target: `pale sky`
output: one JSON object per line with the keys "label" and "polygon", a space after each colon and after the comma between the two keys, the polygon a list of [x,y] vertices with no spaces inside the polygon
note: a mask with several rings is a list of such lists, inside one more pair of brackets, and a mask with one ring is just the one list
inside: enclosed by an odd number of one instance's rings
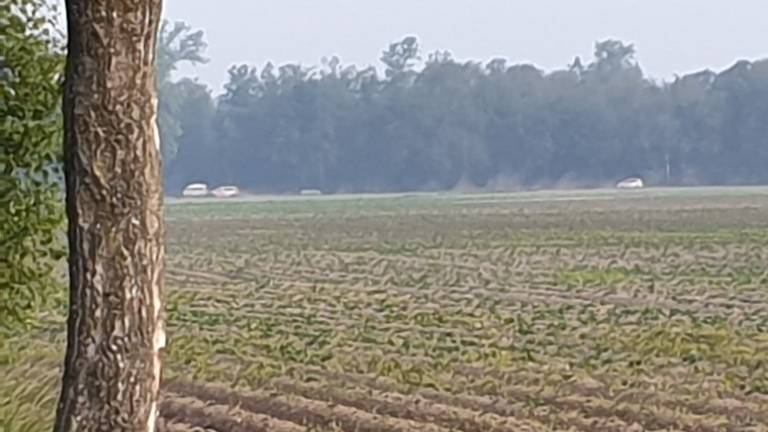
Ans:
{"label": "pale sky", "polygon": [[418,35],[424,51],[449,50],[459,59],[487,60],[493,57],[505,57],[512,63],[527,62],[547,70],[564,67],[577,55],[589,60],[595,40],[614,38],[635,44],[640,62],[647,75],[659,79],[669,79],[676,73],[682,74],[707,68],[719,71],[742,59],[753,60],[768,57],[768,0],[381,0],[377,1],[361,0],[165,0],[164,14],[167,19],[187,21],[194,28],[206,31],[208,65],[181,69],[184,75],[198,76],[219,92],[230,65],[246,63],[260,67],[270,60],[275,63],[298,62],[308,65],[318,64],[323,56],[338,55],[344,64],[378,65],[378,56],[389,44],[407,35]]}

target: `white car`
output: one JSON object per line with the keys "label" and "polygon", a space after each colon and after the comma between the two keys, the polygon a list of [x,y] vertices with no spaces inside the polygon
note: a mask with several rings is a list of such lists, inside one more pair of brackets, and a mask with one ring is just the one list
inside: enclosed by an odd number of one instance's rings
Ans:
{"label": "white car", "polygon": [[300,191],[300,195],[303,196],[316,196],[323,195],[322,191],[315,189],[305,189]]}
{"label": "white car", "polygon": [[220,198],[224,198],[235,197],[239,195],[240,191],[236,186],[222,186],[213,190],[212,193],[215,197]]}
{"label": "white car", "polygon": [[182,193],[183,197],[203,197],[207,196],[209,192],[207,184],[201,183],[195,183],[189,185],[185,187]]}
{"label": "white car", "polygon": [[634,177],[632,178],[628,178],[621,181],[617,183],[616,187],[619,189],[639,189],[644,187],[644,183],[642,179]]}

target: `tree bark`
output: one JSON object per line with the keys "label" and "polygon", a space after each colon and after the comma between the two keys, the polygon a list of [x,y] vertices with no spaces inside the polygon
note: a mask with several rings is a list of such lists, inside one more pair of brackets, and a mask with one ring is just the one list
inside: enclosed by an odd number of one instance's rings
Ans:
{"label": "tree bark", "polygon": [[161,162],[156,120],[157,107],[154,65],[157,33],[161,14],[161,0],[67,0],[68,48],[64,101],[66,198],[68,219],[70,294],[67,348],[55,432],[86,431],[154,431],[157,414],[157,398],[161,374],[161,351],[165,344],[163,309],[164,234]]}

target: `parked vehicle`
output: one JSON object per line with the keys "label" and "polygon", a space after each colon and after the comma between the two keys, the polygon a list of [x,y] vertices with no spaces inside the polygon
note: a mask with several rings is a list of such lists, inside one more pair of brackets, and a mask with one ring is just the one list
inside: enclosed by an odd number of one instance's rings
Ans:
{"label": "parked vehicle", "polygon": [[182,193],[183,197],[206,197],[209,193],[208,186],[203,183],[195,183],[189,185],[185,187]]}
{"label": "parked vehicle", "polygon": [[316,196],[323,195],[322,191],[315,189],[305,189],[300,191],[300,195],[303,196]]}
{"label": "parked vehicle", "polygon": [[215,189],[212,192],[213,195],[218,198],[224,198],[235,197],[240,194],[239,188],[235,186],[228,185],[226,186],[222,186]]}
{"label": "parked vehicle", "polygon": [[631,177],[623,180],[617,183],[616,187],[620,189],[639,189],[645,187],[643,180],[640,178],[635,177]]}

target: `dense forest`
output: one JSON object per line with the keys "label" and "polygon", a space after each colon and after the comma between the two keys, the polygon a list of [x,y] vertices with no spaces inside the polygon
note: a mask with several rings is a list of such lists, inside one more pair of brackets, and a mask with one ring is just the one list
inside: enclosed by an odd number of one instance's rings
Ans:
{"label": "dense forest", "polygon": [[656,82],[644,76],[632,45],[615,40],[597,41],[592,60],[574,59],[566,68],[547,73],[529,64],[510,65],[503,58],[482,62],[459,62],[448,52],[421,53],[418,38],[409,36],[382,51],[383,74],[373,67],[361,69],[333,57],[312,68],[296,64],[231,67],[224,93],[214,98],[207,86],[188,78],[172,80],[172,72],[181,61],[206,62],[204,35],[182,23],[165,23],[160,43],[161,128],[168,194],[177,195],[187,183],[201,181],[213,186],[231,183],[251,192],[292,193],[308,187],[330,193],[468,189],[505,190],[556,187],[592,187],[610,185],[627,176],[641,176],[651,185],[727,185],[768,183],[768,60],[753,62],[741,61],[718,73],[707,70],[677,78],[670,82]]}

